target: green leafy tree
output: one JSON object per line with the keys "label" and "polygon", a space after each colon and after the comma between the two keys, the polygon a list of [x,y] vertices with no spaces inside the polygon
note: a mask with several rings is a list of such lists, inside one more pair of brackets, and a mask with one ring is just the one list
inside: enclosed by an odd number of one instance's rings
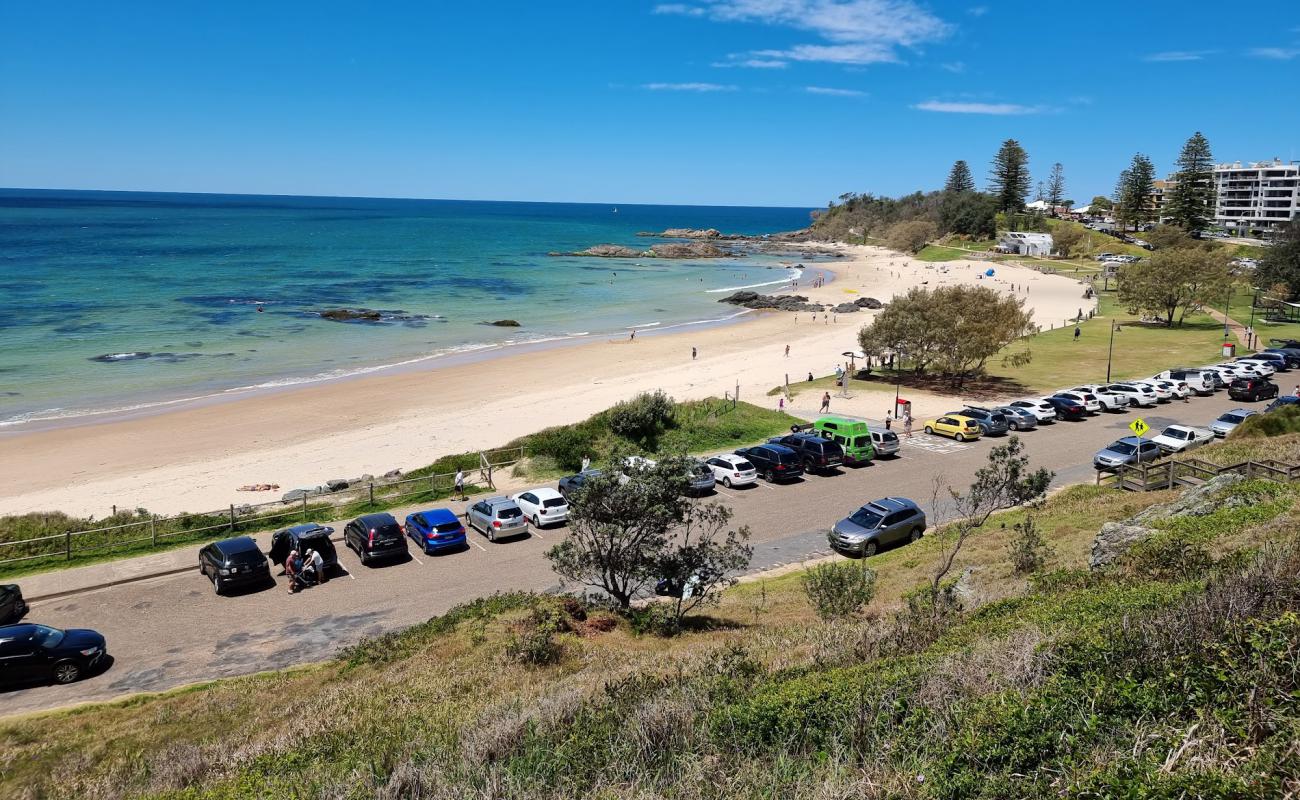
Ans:
{"label": "green leafy tree", "polygon": [[1089,205],[1092,212],[1105,211],[1111,211],[1114,205],[1111,199],[1100,195],[1092,198]]}
{"label": "green leafy tree", "polygon": [[886,243],[889,248],[902,252],[916,253],[925,247],[927,243],[938,236],[938,228],[934,223],[927,220],[912,220],[914,221],[896,223],[889,228],[885,236]]}
{"label": "green leafy tree", "polygon": [[1161,317],[1167,325],[1182,325],[1186,315],[1224,297],[1232,280],[1228,256],[1224,250],[1195,247],[1178,247],[1154,251],[1149,259],[1121,266],[1118,277],[1118,298],[1134,313],[1142,312]]}
{"label": "green leafy tree", "polygon": [[1300,218],[1296,218],[1281,226],[1274,244],[1268,251],[1257,270],[1256,277],[1257,286],[1278,286],[1284,287],[1288,299],[1300,298]]}
{"label": "green leafy tree", "polygon": [[1063,169],[1063,165],[1057,161],[1053,166],[1048,179],[1046,189],[1046,199],[1051,208],[1051,214],[1056,217],[1056,208],[1066,204],[1065,195],[1066,190]]}
{"label": "green leafy tree", "polygon": [[998,209],[1005,212],[1018,212],[1023,210],[1031,185],[1031,179],[1028,167],[1028,155],[1021,145],[1014,139],[1008,139],[1002,144],[993,160],[989,182],[989,191],[997,201]]}
{"label": "green leafy tree", "polygon": [[811,605],[821,619],[829,621],[851,617],[861,611],[874,597],[876,582],[876,573],[863,562],[835,561],[815,565],[807,570],[802,579],[802,588]]}
{"label": "green leafy tree", "polygon": [[1213,212],[1214,199],[1213,168],[1214,164],[1209,142],[1200,132],[1196,132],[1184,145],[1176,162],[1176,180],[1166,206],[1166,214],[1173,224],[1189,233],[1198,233],[1207,227]]}
{"label": "green leafy tree", "polygon": [[568,538],[546,551],[554,571],[564,580],[603,591],[623,610],[630,609],[632,601],[660,579],[668,578],[680,587],[689,587],[689,594],[674,605],[676,621],[731,580],[728,576],[748,565],[751,554],[748,529],[726,530],[732,514],[725,506],[693,502],[686,494],[691,461],[684,457],[670,457],[649,468],[628,468],[625,482],[611,471],[590,479],[571,498]]}
{"label": "green leafy tree", "polygon": [[1143,238],[1157,249],[1163,249],[1194,246],[1198,244],[1197,240],[1193,239],[1182,229],[1173,225],[1162,224],[1155,227]]}
{"label": "green leafy tree", "polygon": [[1148,157],[1140,153],[1135,155],[1129,167],[1121,173],[1121,177],[1117,187],[1117,220],[1125,227],[1137,227],[1153,218],[1152,191],[1154,180],[1154,166]]}
{"label": "green leafy tree", "polygon": [[943,190],[950,193],[973,192],[976,187],[972,174],[966,161],[958,160],[953,164]]}
{"label": "green leafy tree", "polygon": [[996,219],[997,213],[996,202],[990,195],[972,191],[956,193],[946,193],[940,205],[940,232],[953,233],[977,239],[992,239],[996,234]]}
{"label": "green leafy tree", "polygon": [[1075,224],[1069,224],[1061,222],[1053,230],[1053,244],[1058,254],[1065,258],[1069,258],[1084,243],[1085,235],[1083,227]]}
{"label": "green leafy tree", "polygon": [[1010,343],[1032,331],[1031,315],[1025,310],[1023,299],[1010,297],[990,288],[949,286],[932,289],[917,287],[896,298],[859,332],[859,344],[867,355],[903,354],[919,374],[931,368],[960,379],[981,371],[989,358]]}

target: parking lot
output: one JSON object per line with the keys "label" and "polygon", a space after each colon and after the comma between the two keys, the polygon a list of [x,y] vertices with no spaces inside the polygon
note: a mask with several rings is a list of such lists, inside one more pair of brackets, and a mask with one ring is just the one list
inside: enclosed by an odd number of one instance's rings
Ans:
{"label": "parking lot", "polygon": [[[493,544],[472,531],[466,550],[432,557],[416,552],[408,561],[363,567],[352,552],[338,545],[342,573],[323,585],[290,596],[282,575],[274,588],[218,598],[197,570],[35,603],[26,620],[64,627],[91,627],[105,634],[115,663],[105,672],[73,685],[39,687],[0,694],[0,711],[14,713],[173,687],[196,681],[248,673],[329,658],[343,645],[428,619],[461,602],[497,591],[557,589],[559,585],[543,553],[567,533],[563,527],[532,532],[525,538]],[[962,444],[919,433],[904,439],[901,455],[824,476],[811,475],[790,484],[719,489],[714,499],[734,509],[734,524],[750,526],[754,548],[753,571],[827,554],[825,529],[869,500],[891,495],[910,497],[925,508],[932,524],[943,521],[943,512],[929,507],[935,475],[963,490],[992,447],[1007,439],[1000,436]],[[1033,464],[1056,471],[1056,486],[1093,480],[1092,456],[1098,449],[1129,433],[1128,424],[1140,415],[1156,433],[1173,422],[1204,426],[1225,411],[1242,405],[1261,409],[1266,404],[1241,404],[1220,391],[1211,397],[1164,403],[1155,408],[1094,416],[1080,422],[1057,422],[1020,435]],[[447,505],[460,514],[466,503],[452,503]],[[399,519],[414,508],[394,509]]]}

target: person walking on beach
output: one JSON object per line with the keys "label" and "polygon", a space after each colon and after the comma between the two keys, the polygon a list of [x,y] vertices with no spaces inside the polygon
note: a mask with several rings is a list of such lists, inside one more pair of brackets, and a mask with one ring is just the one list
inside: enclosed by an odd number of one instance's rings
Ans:
{"label": "person walking on beach", "polygon": [[634,341],[635,339],[636,331],[632,330],[630,334],[630,341]]}
{"label": "person walking on beach", "polygon": [[454,485],[456,494],[463,500],[467,499],[464,490],[464,473],[459,467],[454,477]]}
{"label": "person walking on beach", "polygon": [[692,349],[692,360],[696,360],[697,356],[697,348],[693,346]]}
{"label": "person walking on beach", "polygon": [[831,397],[829,392],[825,392],[822,399],[820,410],[823,414],[829,412]]}
{"label": "person walking on beach", "polygon": [[788,358],[790,353],[790,345],[786,343],[785,347],[784,354],[786,358]]}

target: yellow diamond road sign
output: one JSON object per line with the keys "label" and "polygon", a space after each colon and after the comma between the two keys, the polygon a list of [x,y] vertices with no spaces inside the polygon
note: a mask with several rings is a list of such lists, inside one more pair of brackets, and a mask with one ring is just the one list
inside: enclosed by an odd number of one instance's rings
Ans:
{"label": "yellow diamond road sign", "polygon": [[1139,418],[1133,421],[1129,426],[1137,436],[1142,437],[1150,429],[1143,419]]}

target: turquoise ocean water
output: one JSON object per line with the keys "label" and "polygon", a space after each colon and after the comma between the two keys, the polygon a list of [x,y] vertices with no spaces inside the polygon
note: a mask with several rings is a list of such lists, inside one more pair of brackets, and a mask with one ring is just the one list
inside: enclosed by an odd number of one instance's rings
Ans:
{"label": "turquoise ocean water", "polygon": [[[0,191],[0,426],[83,417],[88,413],[149,407],[177,400],[339,378],[393,365],[535,342],[627,335],[628,329],[657,330],[731,317],[737,310],[716,301],[734,287],[776,286],[791,279],[792,253],[694,261],[549,257],[547,252],[579,250],[603,242],[644,248],[656,242],[634,234],[674,227],[714,227],[728,232],[760,234],[804,227],[810,209],[621,205],[490,202],[14,190]],[[378,323],[336,322],[319,318],[318,310],[360,306],[386,312]],[[518,319],[521,328],[496,328],[482,323],[499,319]]]}

